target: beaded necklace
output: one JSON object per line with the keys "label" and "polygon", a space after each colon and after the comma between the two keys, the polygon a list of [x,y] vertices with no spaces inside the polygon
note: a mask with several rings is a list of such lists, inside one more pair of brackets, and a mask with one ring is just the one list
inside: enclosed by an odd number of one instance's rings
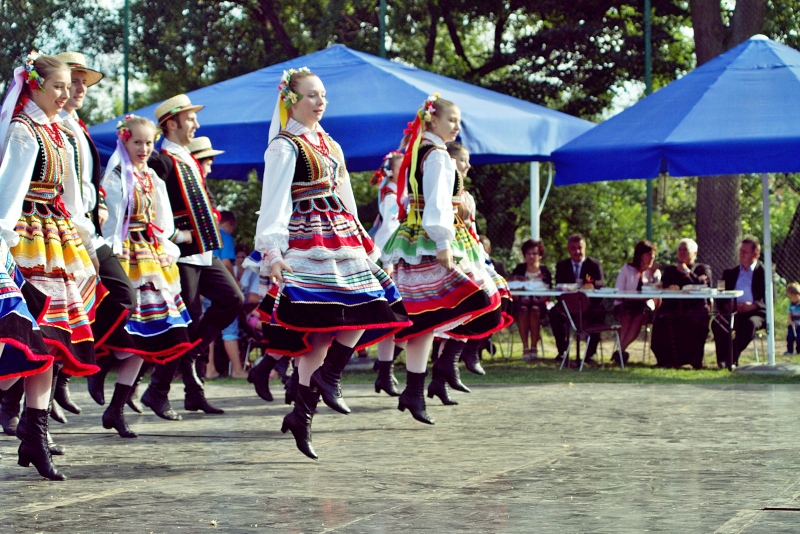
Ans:
{"label": "beaded necklace", "polygon": [[140,185],[142,190],[145,194],[149,194],[153,189],[154,186],[152,178],[146,170],[141,172],[135,169],[133,172],[136,177]]}
{"label": "beaded necklace", "polygon": [[48,124],[41,124],[42,127],[56,146],[60,148],[64,148],[64,141],[60,133],[58,126],[55,124],[46,125]]}
{"label": "beaded necklace", "polygon": [[319,133],[318,132],[319,144],[315,144],[304,134],[300,135],[310,146],[320,153],[325,156],[329,156],[330,150],[325,141],[323,134]]}

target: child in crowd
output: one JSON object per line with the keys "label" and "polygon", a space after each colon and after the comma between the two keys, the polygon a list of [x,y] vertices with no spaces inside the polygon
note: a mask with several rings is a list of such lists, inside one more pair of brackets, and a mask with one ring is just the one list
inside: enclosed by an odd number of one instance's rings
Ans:
{"label": "child in crowd", "polygon": [[789,317],[787,336],[787,349],[784,355],[792,355],[796,351],[800,354],[800,340],[797,335],[797,328],[800,327],[800,283],[793,282],[787,285],[786,294],[790,300],[790,304],[788,309]]}

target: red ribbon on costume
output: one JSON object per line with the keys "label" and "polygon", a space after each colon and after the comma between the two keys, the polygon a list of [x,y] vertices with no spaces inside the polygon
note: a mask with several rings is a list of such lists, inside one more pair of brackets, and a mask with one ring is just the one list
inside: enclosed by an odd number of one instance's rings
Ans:
{"label": "red ribbon on costume", "polygon": [[163,233],[163,229],[160,228],[151,222],[147,222],[146,227],[146,233],[151,239],[155,240],[156,236],[155,235],[154,230]]}
{"label": "red ribbon on costume", "polygon": [[398,173],[397,182],[397,202],[399,210],[399,220],[403,221],[406,217],[405,201],[407,197],[408,176],[409,172],[414,172],[416,169],[410,169],[413,150],[416,138],[420,135],[421,122],[418,115],[413,122],[408,125],[409,129],[404,130],[404,134],[410,134],[403,159]]}
{"label": "red ribbon on costume", "polygon": [[66,218],[70,218],[72,216],[67,209],[61,196],[60,195],[56,195],[53,200],[53,208],[61,215]]}

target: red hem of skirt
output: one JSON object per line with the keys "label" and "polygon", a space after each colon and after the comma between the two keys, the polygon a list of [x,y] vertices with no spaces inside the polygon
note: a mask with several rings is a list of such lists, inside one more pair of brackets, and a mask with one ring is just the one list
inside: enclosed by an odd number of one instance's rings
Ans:
{"label": "red hem of skirt", "polygon": [[304,327],[296,327],[288,324],[281,321],[276,312],[273,316],[276,323],[280,326],[290,330],[308,332],[333,332],[347,330],[369,330],[387,328],[402,328],[413,325],[412,321],[395,322],[387,323],[371,323],[368,325],[346,325],[331,327],[314,328]]}
{"label": "red hem of skirt", "polygon": [[[467,312],[461,316],[453,318],[445,322],[433,326],[426,329],[407,336],[395,339],[396,342],[404,342],[424,334],[432,332],[441,327],[462,320],[462,318],[467,317],[467,319],[461,322],[458,326],[462,325],[487,313],[495,309],[499,305],[493,302],[489,305],[479,310]],[[459,339],[470,339],[465,337],[463,338],[459,337]]]}
{"label": "red hem of skirt", "polygon": [[[146,361],[153,363],[163,364],[173,360],[181,356],[201,343],[203,339],[199,339],[194,342],[184,342],[163,351],[155,353],[137,349],[125,348],[121,348],[108,345],[104,346],[102,357],[105,357],[111,354],[111,351],[119,351],[141,356]],[[169,358],[162,358],[165,354],[169,354]],[[178,353],[173,353],[177,349],[181,349]]]}
{"label": "red hem of skirt", "polygon": [[0,343],[12,346],[17,349],[22,351],[31,361],[38,362],[46,362],[42,367],[26,371],[4,375],[0,379],[4,380],[16,378],[23,378],[36,375],[41,373],[47,371],[54,361],[55,357],[49,354],[41,355],[33,352],[28,346],[16,339],[10,338],[0,338]]}
{"label": "red hem of skirt", "polygon": [[365,343],[360,345],[357,344],[354,348],[354,352],[373,345],[378,343],[390,337],[392,337],[404,327],[399,327],[392,330],[386,334],[378,338],[373,339],[369,343]]}
{"label": "red hem of skirt", "polygon": [[122,322],[127,320],[130,316],[130,314],[128,311],[124,311],[117,319],[100,340],[95,340],[94,344],[96,350],[115,332]]}
{"label": "red hem of skirt", "polygon": [[65,358],[70,363],[69,372],[69,376],[87,376],[97,372],[101,369],[96,365],[91,365],[83,364],[73,357],[71,352],[61,343],[49,338],[45,338],[45,343],[58,349],[61,353],[63,353],[53,357],[57,360],[60,355],[62,362]]}

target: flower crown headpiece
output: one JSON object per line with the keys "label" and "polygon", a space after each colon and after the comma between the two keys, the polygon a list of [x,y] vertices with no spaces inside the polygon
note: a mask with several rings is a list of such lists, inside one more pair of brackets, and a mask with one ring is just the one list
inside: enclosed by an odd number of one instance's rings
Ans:
{"label": "flower crown headpiece", "polygon": [[[132,135],[129,127],[127,123],[131,120],[135,118],[141,118],[134,114],[127,114],[118,122],[116,126],[117,134],[118,138],[124,142],[126,142]],[[160,130],[156,125],[155,130],[154,142],[158,141],[160,137]]]}
{"label": "flower crown headpiece", "polygon": [[392,160],[397,157],[403,158],[404,153],[403,151],[392,151],[385,156],[381,165],[373,174],[373,176],[370,181],[371,185],[380,185],[385,178],[390,178],[393,176],[392,167]]}
{"label": "flower crown headpiece", "polygon": [[298,69],[289,69],[288,71],[284,71],[278,86],[281,101],[284,108],[288,110],[292,105],[297,103],[303,97],[291,89],[290,84],[292,76],[298,73],[305,73],[310,74],[311,72],[308,67],[302,67]]}
{"label": "flower crown headpiece", "polygon": [[435,113],[434,102],[438,100],[440,95],[439,93],[434,93],[426,98],[421,109],[418,111],[418,115],[421,121],[428,123],[432,121],[432,117]]}
{"label": "flower crown headpiece", "polygon": [[46,92],[44,86],[45,81],[35,69],[35,61],[41,56],[40,52],[32,50],[26,58],[24,67],[25,69],[23,76],[25,81],[32,91]]}

